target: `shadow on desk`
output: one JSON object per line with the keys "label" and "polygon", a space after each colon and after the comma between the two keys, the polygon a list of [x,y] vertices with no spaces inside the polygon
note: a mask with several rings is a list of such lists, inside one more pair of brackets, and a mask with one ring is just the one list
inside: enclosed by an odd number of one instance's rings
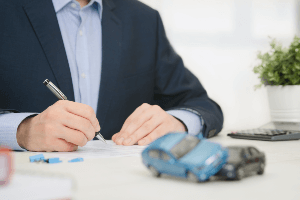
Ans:
{"label": "shadow on desk", "polygon": [[[201,185],[204,184],[209,184],[218,182],[227,183],[225,182],[236,183],[234,182],[238,183],[244,180],[245,179],[250,179],[256,177],[254,176],[262,178],[265,176],[263,175],[258,175],[254,172],[250,174],[246,174],[243,178],[244,179],[238,180],[227,179],[224,177],[220,177],[214,176],[210,177],[207,181],[201,182],[192,182],[185,178],[177,177],[165,174],[161,174],[161,176],[159,177],[152,176],[150,172],[145,176],[147,176],[157,180],[162,179],[168,181],[168,180],[173,181],[182,182],[180,183],[197,184]],[[141,172],[144,177],[145,175],[146,174]]]}

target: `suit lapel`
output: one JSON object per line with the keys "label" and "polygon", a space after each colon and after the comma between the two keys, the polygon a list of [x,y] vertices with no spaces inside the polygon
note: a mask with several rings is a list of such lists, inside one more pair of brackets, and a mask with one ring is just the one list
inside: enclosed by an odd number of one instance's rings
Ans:
{"label": "suit lapel", "polygon": [[[102,125],[105,131],[105,118],[107,114],[109,106],[115,93],[115,92],[120,64],[121,55],[122,35],[122,25],[120,20],[114,15],[113,10],[115,6],[112,0],[103,0],[103,6],[102,29],[102,64],[101,81],[99,97],[98,106],[97,116],[101,125]],[[108,138],[110,134],[104,131],[104,137]]]}
{"label": "suit lapel", "polygon": [[[40,42],[57,82],[58,86],[68,98],[68,100],[74,101],[74,95],[70,70],[60,30],[54,8],[51,0],[37,0],[24,6],[24,9]],[[120,65],[122,42],[122,23],[113,12],[115,5],[112,0],[103,0],[102,32],[102,62],[101,81],[98,105],[97,117],[104,130],[105,130],[105,120],[112,98],[115,94],[115,90],[117,85],[117,79]],[[109,138],[109,134],[106,130],[103,135],[105,138]]]}
{"label": "suit lapel", "polygon": [[[49,63],[55,77],[58,86],[66,96],[67,96],[68,100],[74,101],[74,95],[73,88],[69,66],[63,42],[55,11],[51,0],[36,0],[24,6],[24,9],[28,17],[37,36]],[[49,80],[52,81],[55,83],[55,80]]]}

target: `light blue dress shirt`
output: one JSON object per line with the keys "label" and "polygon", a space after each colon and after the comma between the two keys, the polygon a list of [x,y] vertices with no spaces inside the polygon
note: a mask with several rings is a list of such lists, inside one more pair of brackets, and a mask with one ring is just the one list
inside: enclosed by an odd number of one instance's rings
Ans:
{"label": "light blue dress shirt", "polygon": [[[81,8],[79,3],[74,0],[52,0],[56,13],[64,44],[69,64],[72,79],[75,101],[89,105],[97,112],[97,108],[101,78],[102,56],[102,28],[101,24],[102,14],[102,0],[91,0],[88,5]],[[15,150],[24,150],[18,144],[16,138],[17,129],[20,123],[27,117],[37,113],[10,113],[0,115],[0,145],[5,145]],[[199,121],[199,116],[189,111],[181,110],[169,110],[168,113],[184,122],[188,129],[189,134],[197,134],[201,132],[203,125],[202,117]]]}

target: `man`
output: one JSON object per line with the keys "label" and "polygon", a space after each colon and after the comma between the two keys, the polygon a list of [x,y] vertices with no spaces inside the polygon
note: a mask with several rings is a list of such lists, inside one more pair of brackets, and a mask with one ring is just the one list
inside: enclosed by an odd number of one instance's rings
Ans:
{"label": "man", "polygon": [[[190,134],[202,134],[206,137],[212,137],[222,129],[223,117],[220,107],[208,97],[206,92],[196,77],[184,67],[182,60],[174,51],[168,41],[158,12],[135,0],[12,0],[1,0],[0,14],[0,78],[0,105],[2,114],[0,116],[0,144],[8,145],[15,150],[46,151],[72,151],[85,144],[95,136],[95,132],[100,130],[105,139],[112,139],[117,145],[146,145],[169,132],[186,131]],[[47,78],[59,87],[69,100],[59,101],[42,83]]]}

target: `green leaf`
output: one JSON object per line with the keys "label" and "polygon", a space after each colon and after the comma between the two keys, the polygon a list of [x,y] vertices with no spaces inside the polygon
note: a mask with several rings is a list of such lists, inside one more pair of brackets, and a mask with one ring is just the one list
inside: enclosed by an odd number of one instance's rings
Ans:
{"label": "green leaf", "polygon": [[259,75],[261,81],[260,85],[255,86],[256,89],[260,87],[264,84],[281,85],[287,85],[300,84],[300,37],[295,36],[289,47],[285,48],[274,39],[271,38],[270,45],[271,49],[265,53],[258,51],[257,55],[257,59],[261,61],[261,63],[253,68],[253,72]]}

